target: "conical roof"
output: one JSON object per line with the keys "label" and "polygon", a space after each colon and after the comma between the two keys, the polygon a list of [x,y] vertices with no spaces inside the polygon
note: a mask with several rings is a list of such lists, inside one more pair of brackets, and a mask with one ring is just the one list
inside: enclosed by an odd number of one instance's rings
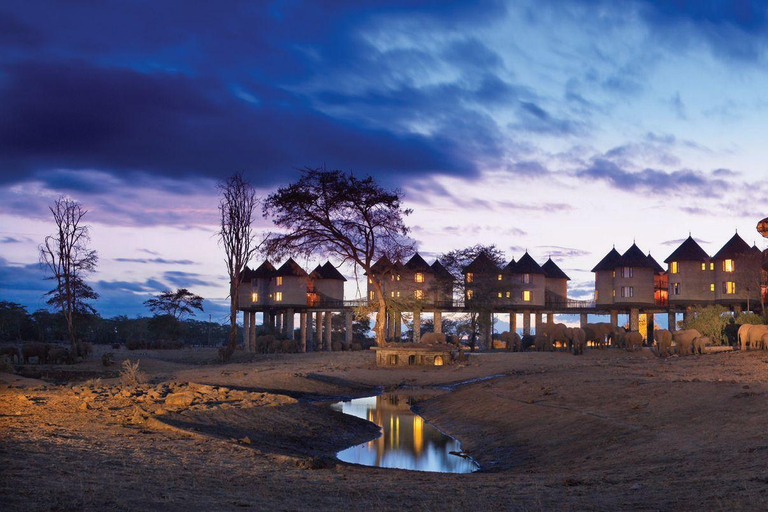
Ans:
{"label": "conical roof", "polygon": [[735,259],[739,255],[750,251],[750,247],[737,233],[711,258],[715,260]]}
{"label": "conical roof", "polygon": [[658,274],[663,274],[666,270],[651,256],[650,251],[647,256],[647,259],[651,267],[657,275]]}
{"label": "conical roof", "polygon": [[246,265],[242,273],[241,274],[241,282],[246,282],[250,281],[255,278],[254,273],[255,272]]}
{"label": "conical roof", "polygon": [[276,271],[275,267],[266,259],[259,267],[252,272],[252,278],[270,278],[274,276]]}
{"label": "conical roof", "polygon": [[669,257],[664,260],[665,263],[669,263],[675,261],[705,261],[710,257],[690,235]]}
{"label": "conical roof", "polygon": [[448,280],[453,281],[454,279],[453,275],[441,264],[439,260],[436,259],[434,263],[432,264],[431,269],[437,278],[444,280]]}
{"label": "conical roof", "polygon": [[274,274],[275,276],[286,277],[290,276],[301,277],[305,277],[308,275],[306,271],[291,258],[289,258]]}
{"label": "conical roof", "polygon": [[545,273],[541,266],[526,252],[516,263],[514,267],[514,273],[521,274],[545,274]]}
{"label": "conical roof", "polygon": [[348,281],[330,261],[326,261],[326,263],[321,267],[322,275],[323,279],[330,279],[335,280]]}
{"label": "conical roof", "polygon": [[614,246],[609,252],[592,270],[592,272],[611,270],[615,269],[618,265],[619,260],[621,259],[621,255],[616,250]]}
{"label": "conical roof", "polygon": [[550,257],[541,267],[545,274],[545,277],[549,279],[560,279],[571,280],[559,267]]}
{"label": "conical roof", "polygon": [[429,264],[416,252],[404,265],[408,270],[415,272],[430,272],[431,268]]}
{"label": "conical roof", "polygon": [[648,259],[647,255],[642,252],[637,245],[633,243],[631,247],[622,255],[617,265],[623,267],[648,268],[653,268],[653,264]]}
{"label": "conical roof", "polygon": [[510,273],[516,273],[516,266],[517,264],[514,258],[514,256],[509,263],[504,267],[505,272]]}
{"label": "conical roof", "polygon": [[469,265],[464,268],[464,273],[498,273],[500,269],[487,255],[485,252],[481,252]]}
{"label": "conical roof", "polygon": [[382,256],[379,260],[374,263],[371,267],[372,272],[378,274],[382,274],[394,271],[394,266],[387,256]]}

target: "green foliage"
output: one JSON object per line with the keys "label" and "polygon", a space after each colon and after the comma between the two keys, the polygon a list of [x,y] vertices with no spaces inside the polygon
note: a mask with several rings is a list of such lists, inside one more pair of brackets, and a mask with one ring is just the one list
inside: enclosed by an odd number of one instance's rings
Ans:
{"label": "green foliage", "polygon": [[0,341],[19,341],[27,339],[32,339],[34,336],[34,324],[30,315],[25,306],[7,301],[0,301]]}
{"label": "green foliage", "polygon": [[203,298],[190,292],[187,288],[178,289],[174,292],[167,290],[155,297],[144,302],[145,305],[154,313],[159,316],[169,316],[178,321],[187,315],[194,316],[194,310],[203,311]]}
{"label": "green foliage", "polygon": [[712,306],[697,306],[692,309],[693,314],[681,324],[684,329],[695,329],[702,333],[703,336],[707,336],[711,338],[715,344],[721,344],[725,336],[724,332],[731,319],[730,311],[724,307],[717,304]]}
{"label": "green foliage", "polygon": [[766,320],[764,316],[755,313],[749,312],[737,314],[734,319],[735,324],[741,325],[746,324],[750,324],[754,325],[765,324]]}

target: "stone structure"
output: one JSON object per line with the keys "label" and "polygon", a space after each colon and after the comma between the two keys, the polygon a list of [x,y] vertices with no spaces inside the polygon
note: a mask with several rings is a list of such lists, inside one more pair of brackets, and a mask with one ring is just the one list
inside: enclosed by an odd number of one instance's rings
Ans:
{"label": "stone structure", "polygon": [[417,343],[406,343],[383,347],[375,347],[377,364],[379,366],[412,366],[416,365],[427,366],[442,366],[452,363],[457,354],[456,346],[445,344],[432,345]]}

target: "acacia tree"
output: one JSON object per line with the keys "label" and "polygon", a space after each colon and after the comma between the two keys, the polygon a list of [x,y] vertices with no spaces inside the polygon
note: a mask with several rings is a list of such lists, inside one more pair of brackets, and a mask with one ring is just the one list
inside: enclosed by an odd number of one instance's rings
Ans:
{"label": "acacia tree", "polygon": [[765,297],[762,290],[768,285],[768,272],[763,269],[763,265],[766,260],[763,252],[755,248],[738,256],[735,269],[734,278],[737,284],[737,292],[740,297],[746,300],[748,312],[752,310],[751,301],[757,297],[760,302],[762,315],[766,316],[765,303]]}
{"label": "acacia tree", "polygon": [[454,278],[454,291],[457,296],[464,298],[469,315],[468,328],[468,335],[470,347],[473,351],[477,342],[479,328],[491,328],[484,319],[492,313],[496,294],[500,287],[496,274],[485,276],[476,276],[472,284],[473,296],[471,300],[467,298],[467,287],[464,275],[464,269],[481,254],[487,256],[489,260],[498,267],[502,267],[504,263],[504,253],[493,244],[489,245],[479,244],[461,249],[456,249],[444,254],[440,255],[438,259]]}
{"label": "acacia tree", "polygon": [[284,231],[269,234],[265,240],[265,253],[278,259],[288,255],[319,256],[333,256],[343,264],[351,263],[356,271],[361,268],[369,277],[377,298],[372,304],[377,313],[374,329],[377,346],[386,345],[385,330],[387,303],[384,299],[381,278],[372,271],[373,264],[384,255],[394,262],[413,250],[413,241],[406,237],[409,231],[402,219],[412,211],[401,207],[402,193],[398,190],[387,190],[371,177],[358,178],[351,173],[335,170],[303,168],[299,181],[279,189],[265,200],[263,214]]}
{"label": "acacia tree", "polygon": [[203,298],[190,292],[187,288],[182,288],[175,291],[165,290],[156,297],[147,300],[143,303],[155,314],[168,315],[179,321],[186,315],[194,316],[194,310],[203,311]]}
{"label": "acacia tree", "polygon": [[46,237],[44,243],[39,246],[40,262],[51,275],[46,279],[55,280],[55,287],[47,293],[49,297],[48,304],[58,308],[64,317],[73,353],[77,353],[76,317],[96,312],[87,301],[97,299],[98,295],[83,279],[95,270],[98,259],[97,252],[88,247],[90,242],[89,227],[82,223],[87,211],[77,202],[63,196],[56,200],[53,206],[49,207],[56,225],[56,233]]}
{"label": "acacia tree", "polygon": [[242,173],[237,173],[219,182],[218,187],[221,197],[219,206],[220,216],[220,228],[218,235],[220,245],[224,248],[226,265],[230,284],[229,288],[230,304],[230,328],[227,347],[222,354],[226,360],[234,353],[237,345],[237,314],[239,306],[239,295],[242,277],[246,265],[258,249],[258,245],[255,234],[252,229],[252,224],[259,201],[255,190],[251,184],[243,178]]}

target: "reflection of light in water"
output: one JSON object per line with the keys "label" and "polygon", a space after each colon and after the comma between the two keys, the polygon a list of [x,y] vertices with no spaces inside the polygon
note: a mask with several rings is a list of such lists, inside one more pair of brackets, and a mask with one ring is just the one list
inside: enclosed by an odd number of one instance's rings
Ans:
{"label": "reflection of light in water", "polygon": [[372,422],[380,426],[383,431],[381,436],[375,440],[343,450],[336,455],[342,461],[372,466],[441,472],[466,473],[478,470],[477,465],[473,461],[449,454],[449,452],[461,452],[461,447],[458,441],[445,435],[434,427],[424,422],[423,418],[410,411],[408,400],[397,395],[370,397],[333,404],[334,409]]}

